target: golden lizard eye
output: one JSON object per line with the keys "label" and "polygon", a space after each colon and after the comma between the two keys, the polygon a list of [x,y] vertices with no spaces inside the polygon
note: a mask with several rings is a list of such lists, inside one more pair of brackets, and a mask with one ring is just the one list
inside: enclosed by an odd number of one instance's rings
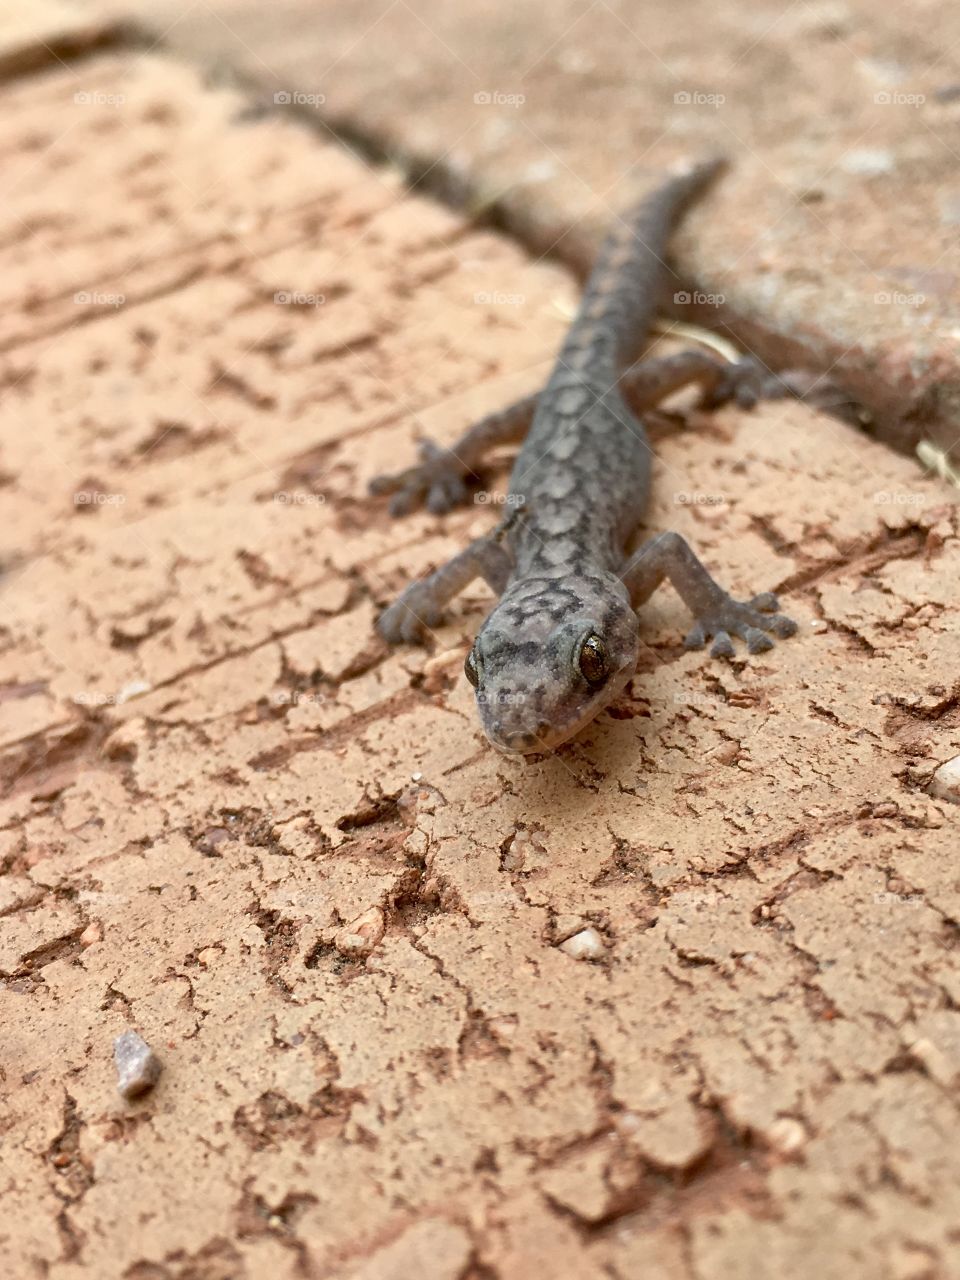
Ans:
{"label": "golden lizard eye", "polygon": [[471,649],[466,658],[464,664],[464,671],[467,679],[474,688],[479,688],[480,676],[473,650]]}
{"label": "golden lizard eye", "polygon": [[581,673],[588,683],[595,686],[602,684],[608,673],[608,656],[606,647],[601,637],[595,634],[590,634],[584,641],[579,652],[579,666]]}

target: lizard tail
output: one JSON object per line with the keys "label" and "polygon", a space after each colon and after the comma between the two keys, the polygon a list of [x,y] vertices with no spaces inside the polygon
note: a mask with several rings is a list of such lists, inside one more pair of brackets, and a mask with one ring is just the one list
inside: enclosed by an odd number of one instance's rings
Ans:
{"label": "lizard tail", "polygon": [[670,273],[666,260],[667,248],[672,231],[689,206],[707,190],[728,165],[725,157],[716,155],[669,177],[667,181],[642,198],[629,212],[617,218],[600,251],[585,288],[579,311],[570,332],[561,357],[571,367],[589,368],[613,379],[637,349],[653,323],[663,286]]}

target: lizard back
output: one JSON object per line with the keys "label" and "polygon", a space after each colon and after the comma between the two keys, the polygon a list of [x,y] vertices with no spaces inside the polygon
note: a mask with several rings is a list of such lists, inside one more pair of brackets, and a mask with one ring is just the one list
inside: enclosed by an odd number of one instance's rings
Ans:
{"label": "lizard back", "polygon": [[616,224],[603,243],[574,320],[538,404],[530,431],[511,474],[510,493],[524,502],[524,521],[515,544],[518,575],[577,568],[585,555],[605,567],[617,559],[645,509],[649,488],[650,450],[644,428],[616,388],[620,373],[638,350],[653,321],[668,269],[664,258],[671,231],[685,208],[709,185],[724,165],[716,158],[677,176],[640,202]]}

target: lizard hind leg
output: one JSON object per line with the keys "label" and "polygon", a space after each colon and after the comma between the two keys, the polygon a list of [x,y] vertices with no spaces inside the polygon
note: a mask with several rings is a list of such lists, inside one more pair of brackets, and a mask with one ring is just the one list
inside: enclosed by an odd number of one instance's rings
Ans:
{"label": "lizard hind leg", "polygon": [[512,558],[500,539],[501,530],[497,529],[475,541],[445,564],[426,577],[410,584],[398,598],[378,619],[377,628],[382,637],[392,644],[423,642],[428,632],[442,622],[445,606],[468,585],[480,576],[500,595],[505,587],[512,568]]}
{"label": "lizard hind leg", "polygon": [[771,637],[785,638],[797,632],[796,622],[778,612],[778,600],[772,593],[762,593],[745,602],[735,600],[715,581],[683,537],[677,533],[669,532],[650,539],[636,552],[621,575],[635,607],[645,601],[665,579],[669,580],[694,616],[695,622],[684,643],[689,648],[700,648],[712,637],[711,656],[731,658],[734,654],[733,636],[744,641],[750,653],[761,653],[773,647],[774,641]]}

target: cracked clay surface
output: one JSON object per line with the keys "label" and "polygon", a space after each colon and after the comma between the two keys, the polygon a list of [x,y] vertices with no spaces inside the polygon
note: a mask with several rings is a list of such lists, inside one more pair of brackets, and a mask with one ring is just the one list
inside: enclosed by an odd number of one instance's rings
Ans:
{"label": "cracked clay surface", "polygon": [[[522,1280],[712,1280],[753,1276],[935,1280],[960,1274],[960,1155],[956,1141],[960,1046],[956,805],[926,791],[935,769],[960,754],[957,511],[953,491],[854,431],[791,402],[658,421],[653,528],[679,528],[730,587],[779,590],[801,633],[764,657],[723,666],[679,646],[688,619],[667,590],[643,614],[643,660],[626,696],[552,760],[509,762],[484,745],[460,664],[486,603],[480,587],[459,602],[430,652],[385,651],[371,621],[401,585],[495,522],[490,506],[390,523],[365,489],[371,474],[410,461],[420,431],[449,442],[471,419],[539,385],[577,294],[567,275],[399,186],[286,118],[249,118],[242,98],[157,55],[98,54],[77,72],[61,67],[4,85],[0,149],[15,180],[0,216],[4,609],[0,629],[0,1021],[0,1247],[7,1276],[48,1280]],[[165,1063],[157,1088],[133,1104],[116,1095],[112,1043],[132,1026]]]}

